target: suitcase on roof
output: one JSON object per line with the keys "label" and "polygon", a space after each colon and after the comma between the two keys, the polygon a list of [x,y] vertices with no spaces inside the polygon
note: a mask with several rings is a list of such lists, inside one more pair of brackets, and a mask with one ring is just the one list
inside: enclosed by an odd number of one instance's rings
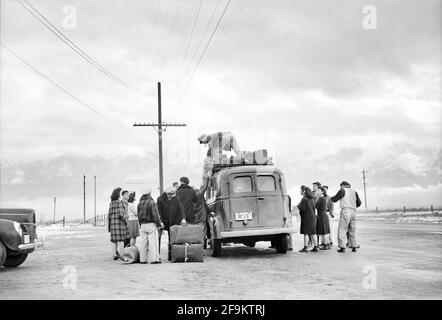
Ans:
{"label": "suitcase on roof", "polygon": [[254,163],[257,164],[266,164],[268,160],[268,156],[267,151],[266,149],[262,149],[253,152]]}

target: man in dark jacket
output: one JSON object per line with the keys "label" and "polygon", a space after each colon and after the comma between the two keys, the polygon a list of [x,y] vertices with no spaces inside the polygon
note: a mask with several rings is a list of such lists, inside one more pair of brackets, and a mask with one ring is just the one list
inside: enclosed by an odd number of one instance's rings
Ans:
{"label": "man in dark jacket", "polygon": [[158,204],[159,212],[161,220],[164,226],[164,230],[168,231],[170,241],[170,227],[174,225],[185,224],[186,220],[184,208],[180,200],[176,195],[176,191],[174,187],[170,187],[164,192],[165,198],[164,196],[158,197]]}
{"label": "man in dark jacket", "polygon": [[148,189],[144,191],[137,208],[138,218],[140,225],[140,239],[137,244],[140,254],[140,263],[161,263],[158,246],[159,247],[158,229],[164,227],[160,218],[157,207],[151,195],[151,190]]}
{"label": "man in dark jacket", "polygon": [[187,223],[195,224],[195,214],[194,207],[198,201],[196,193],[193,188],[189,186],[189,179],[186,177],[182,177],[180,180],[181,184],[179,188],[177,189],[176,194],[180,199],[182,204],[183,204]]}

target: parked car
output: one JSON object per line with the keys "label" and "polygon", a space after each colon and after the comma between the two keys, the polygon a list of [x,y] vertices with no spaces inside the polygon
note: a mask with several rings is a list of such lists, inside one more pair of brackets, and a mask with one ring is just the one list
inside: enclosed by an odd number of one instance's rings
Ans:
{"label": "parked car", "polygon": [[12,209],[0,208],[0,266],[9,267],[16,267],[22,264],[27,258],[28,254],[34,251],[36,246],[36,229],[35,210],[31,209]]}
{"label": "parked car", "polygon": [[288,249],[289,234],[295,233],[290,217],[289,197],[287,193],[284,176],[281,170],[272,165],[220,165],[215,169],[207,195],[210,214],[208,222],[210,229],[210,248],[212,256],[219,256],[222,248],[222,243],[241,243],[254,248],[256,241],[270,241],[278,253],[286,253]]}

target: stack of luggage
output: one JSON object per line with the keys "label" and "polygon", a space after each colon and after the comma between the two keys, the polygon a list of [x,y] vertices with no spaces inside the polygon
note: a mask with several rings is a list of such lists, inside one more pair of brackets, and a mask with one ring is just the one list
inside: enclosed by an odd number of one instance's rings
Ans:
{"label": "stack of luggage", "polygon": [[260,149],[262,150],[250,151],[243,151],[241,155],[237,157],[230,156],[232,157],[228,158],[226,154],[222,154],[220,160],[220,165],[239,164],[237,165],[244,164],[251,164],[268,165],[272,164],[272,158],[268,156],[267,149]]}
{"label": "stack of luggage", "polygon": [[204,262],[204,244],[205,238],[203,232],[203,225],[194,225],[188,224],[186,225],[176,225],[170,227],[170,236],[169,255],[171,262]]}

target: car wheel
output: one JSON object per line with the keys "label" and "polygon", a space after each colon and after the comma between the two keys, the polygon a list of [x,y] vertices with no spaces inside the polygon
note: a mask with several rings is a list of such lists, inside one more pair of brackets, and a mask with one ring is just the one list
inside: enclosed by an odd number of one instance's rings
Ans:
{"label": "car wheel", "polygon": [[288,236],[285,234],[281,236],[280,237],[275,244],[276,252],[279,253],[284,254],[287,252],[288,248]]}
{"label": "car wheel", "polygon": [[211,239],[210,245],[211,255],[215,257],[216,257],[220,256],[221,252],[221,240],[219,239]]}
{"label": "car wheel", "polygon": [[6,260],[4,264],[5,267],[17,267],[20,265],[27,259],[28,253],[22,253],[20,254],[7,256]]}
{"label": "car wheel", "polygon": [[5,263],[7,254],[6,248],[0,240],[0,268]]}

